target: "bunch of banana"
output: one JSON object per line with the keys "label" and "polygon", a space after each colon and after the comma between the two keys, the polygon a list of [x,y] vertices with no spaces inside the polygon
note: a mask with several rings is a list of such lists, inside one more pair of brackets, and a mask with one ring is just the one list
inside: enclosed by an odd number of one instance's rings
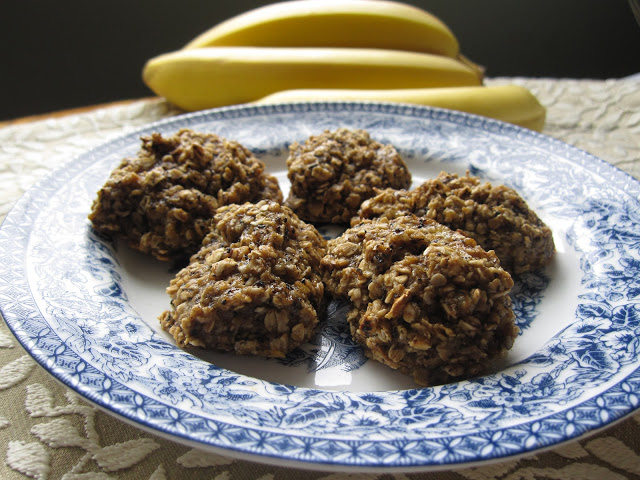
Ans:
{"label": "bunch of banana", "polygon": [[544,122],[545,111],[532,94],[522,87],[506,88],[484,87],[484,70],[460,54],[459,42],[448,26],[427,11],[405,4],[387,0],[293,0],[268,5],[239,15],[212,27],[178,50],[150,59],[143,68],[143,80],[152,91],[185,110],[196,110],[252,102],[327,100],[371,100],[422,104],[454,109],[485,115],[540,130]]}

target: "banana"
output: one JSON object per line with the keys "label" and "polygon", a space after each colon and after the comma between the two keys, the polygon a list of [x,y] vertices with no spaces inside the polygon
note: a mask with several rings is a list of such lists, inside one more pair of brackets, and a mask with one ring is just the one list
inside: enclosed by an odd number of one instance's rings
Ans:
{"label": "banana", "polygon": [[483,80],[477,70],[453,58],[432,54],[380,49],[338,48],[232,47],[209,47],[171,52],[150,59],[143,68],[143,81],[153,91],[184,110],[197,110],[235,104],[251,102],[281,90],[315,88],[348,88],[371,89],[416,88],[481,85]]}
{"label": "banana", "polygon": [[519,85],[496,85],[494,86],[482,86],[438,88],[371,90],[347,89],[325,89],[291,90],[278,92],[258,100],[254,104],[266,104],[308,101],[384,101],[426,105],[462,111],[485,116],[515,124],[537,131],[542,131],[545,122],[546,110],[529,90]]}
{"label": "banana", "polygon": [[328,47],[374,48],[412,51],[456,57],[459,52],[458,40],[446,24],[430,13],[417,7],[398,2],[385,0],[296,0],[272,4],[249,11],[222,22],[201,34],[183,47],[189,49],[213,46]]}

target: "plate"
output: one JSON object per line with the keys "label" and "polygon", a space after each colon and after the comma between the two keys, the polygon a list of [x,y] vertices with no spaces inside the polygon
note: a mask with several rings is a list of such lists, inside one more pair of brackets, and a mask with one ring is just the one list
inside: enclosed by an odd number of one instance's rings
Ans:
{"label": "plate", "polygon": [[[116,139],[83,154],[32,188],[14,207],[0,229],[0,309],[10,329],[35,360],[61,382],[104,410],[140,427],[189,445],[235,457],[302,468],[347,471],[412,471],[471,465],[526,454],[586,435],[633,412],[639,405],[640,297],[640,183],[592,155],[538,133],[477,116],[426,107],[372,103],[303,103],[282,105],[231,107],[170,118]],[[444,170],[463,174],[467,170],[487,181],[514,187],[553,230],[558,254],[546,270],[518,278],[512,296],[521,333],[507,359],[487,376],[431,388],[416,388],[401,374],[364,358],[344,327],[344,306],[333,304],[317,338],[281,361],[181,350],[160,328],[157,318],[170,302],[164,290],[174,273],[169,267],[98,236],[86,218],[95,195],[119,160],[140,150],[140,136],[158,131],[168,135],[182,128],[213,132],[242,143],[256,154],[278,178],[285,195],[288,190],[285,160],[289,143],[337,127],[366,128],[376,140],[395,145],[408,164],[416,184]]]}

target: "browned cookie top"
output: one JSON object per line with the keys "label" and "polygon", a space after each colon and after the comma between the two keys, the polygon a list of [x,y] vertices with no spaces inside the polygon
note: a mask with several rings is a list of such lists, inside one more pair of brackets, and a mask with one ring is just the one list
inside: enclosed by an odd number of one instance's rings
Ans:
{"label": "browned cookie top", "polygon": [[373,218],[379,216],[393,217],[408,212],[434,220],[475,239],[485,250],[494,250],[504,268],[515,275],[540,269],[548,263],[556,250],[551,231],[515,190],[503,185],[495,186],[468,174],[464,176],[443,172],[436,178],[428,180],[412,190],[385,190],[363,203],[356,217],[352,219],[352,223],[357,223],[363,218]]}
{"label": "browned cookie top", "polygon": [[362,202],[375,194],[375,188],[407,188],[411,182],[411,176],[403,160],[392,145],[384,145],[371,138],[367,131],[341,128],[334,131],[326,131],[319,135],[312,136],[303,143],[292,143],[287,161],[288,177],[291,183],[291,189],[285,204],[290,207],[305,221],[324,223],[348,223],[351,217],[356,213]]}
{"label": "browned cookie top", "polygon": [[383,217],[363,221],[345,231],[341,236],[329,241],[327,252],[322,261],[323,277],[327,291],[350,302],[351,308],[347,316],[354,339],[363,345],[368,356],[410,375],[421,385],[432,385],[470,377],[487,371],[494,360],[504,356],[511,347],[517,334],[509,293],[513,285],[512,277],[501,267],[495,253],[485,251],[472,239],[427,218],[406,214],[391,219]]}
{"label": "browned cookie top", "polygon": [[255,202],[264,198],[282,201],[282,195],[276,179],[265,173],[265,165],[240,144],[211,134],[182,129],[174,135],[166,136],[156,133],[142,138],[142,147],[137,156],[124,159],[112,173],[94,201],[89,217],[95,229],[124,239],[134,248],[163,260],[191,255],[199,248],[202,240],[209,230],[211,218],[218,207],[234,203]]}
{"label": "browned cookie top", "polygon": [[195,346],[244,354],[281,358],[294,348],[311,339],[323,309],[324,286],[320,274],[320,260],[325,252],[326,242],[313,226],[301,221],[290,209],[272,201],[265,200],[256,204],[230,205],[219,209],[215,215],[213,229],[203,242],[203,246],[191,259],[189,265],[182,269],[171,282],[167,291],[171,298],[171,308],[160,317],[162,327],[173,335],[179,346]]}

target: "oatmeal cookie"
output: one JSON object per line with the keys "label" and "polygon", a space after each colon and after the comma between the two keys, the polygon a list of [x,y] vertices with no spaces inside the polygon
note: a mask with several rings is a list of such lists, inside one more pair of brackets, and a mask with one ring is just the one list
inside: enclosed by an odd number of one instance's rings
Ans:
{"label": "oatmeal cookie", "polygon": [[497,186],[481,182],[479,178],[468,174],[464,176],[442,172],[438,177],[427,181],[412,190],[385,190],[363,203],[356,217],[352,219],[352,224],[358,223],[361,218],[373,218],[379,216],[394,217],[408,212],[433,219],[476,240],[485,250],[495,250],[503,268],[515,275],[537,270],[545,266],[553,256],[555,248],[551,231],[516,191],[503,185]]}
{"label": "oatmeal cookie", "polygon": [[364,347],[367,356],[413,377],[417,384],[430,386],[468,378],[487,372],[495,360],[505,356],[517,335],[509,293],[513,285],[512,277],[503,269],[494,253],[485,251],[474,240],[430,219],[407,214],[390,219],[383,217],[362,221],[328,242],[327,253],[322,259],[323,277],[327,292],[351,303],[347,317],[353,338]]}
{"label": "oatmeal cookie", "polygon": [[240,144],[220,137],[214,134],[198,133],[188,129],[183,129],[171,136],[164,136],[158,133],[142,137],[142,147],[136,157],[124,159],[112,173],[94,201],[89,217],[95,230],[125,239],[134,248],[162,260],[185,258],[197,251],[209,230],[212,216],[218,207],[234,203],[255,202],[265,198],[282,202],[282,193],[275,177],[265,173],[265,165]]}
{"label": "oatmeal cookie", "polygon": [[160,320],[163,329],[169,332],[180,347],[191,346],[268,357],[283,357],[294,348],[311,339],[323,309],[324,286],[320,274],[320,262],[326,247],[326,242],[314,227],[300,220],[290,209],[272,201],[265,200],[255,204],[231,205],[218,209],[214,217],[214,227],[203,242],[203,246],[191,259],[189,265],[182,269],[171,282],[166,292],[171,296],[171,308],[161,315]]}
{"label": "oatmeal cookie", "polygon": [[366,130],[352,130],[341,128],[332,132],[328,130],[319,135],[312,136],[301,144],[296,142],[291,145],[287,165],[291,188],[286,204],[302,219],[310,222],[348,224],[351,217],[355,215],[362,202],[375,194],[374,188],[408,188],[411,183],[411,176],[405,163],[392,145],[384,145],[372,139]]}

